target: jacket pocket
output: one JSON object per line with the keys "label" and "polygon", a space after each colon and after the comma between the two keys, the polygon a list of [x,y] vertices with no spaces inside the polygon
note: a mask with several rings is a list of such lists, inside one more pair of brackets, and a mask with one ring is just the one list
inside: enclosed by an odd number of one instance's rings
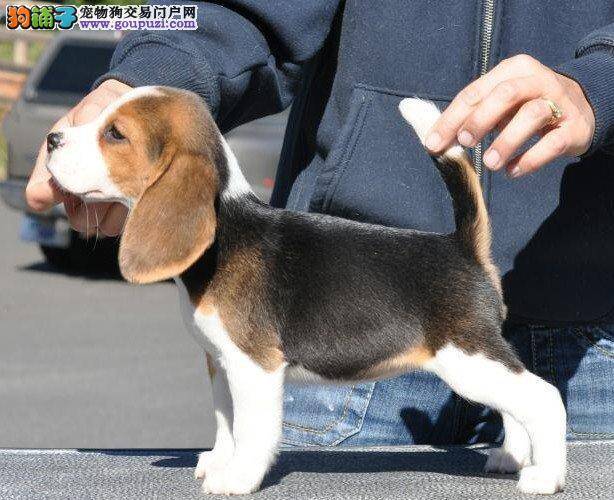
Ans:
{"label": "jacket pocket", "polygon": [[[403,119],[398,110],[398,105],[401,100],[414,94],[357,85],[353,90],[348,116],[316,180],[310,210],[331,214],[351,219],[428,231],[447,232],[454,230],[453,212],[450,197],[436,167],[411,128]],[[432,96],[418,96],[433,101],[442,109],[447,105],[448,100]]]}

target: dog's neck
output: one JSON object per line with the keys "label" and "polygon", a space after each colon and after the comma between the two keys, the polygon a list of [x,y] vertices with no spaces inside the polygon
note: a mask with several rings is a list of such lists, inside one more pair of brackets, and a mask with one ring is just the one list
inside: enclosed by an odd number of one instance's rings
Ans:
{"label": "dog's neck", "polygon": [[218,279],[222,270],[221,276],[228,278],[229,269],[226,265],[233,256],[247,249],[260,247],[264,239],[274,237],[269,234],[276,226],[270,222],[279,211],[261,202],[251,191],[233,196],[219,196],[216,205],[216,230],[214,242],[197,261],[180,276],[181,279],[191,294],[202,295],[214,280]]}
{"label": "dog's neck", "polygon": [[220,140],[223,150],[223,154],[225,161],[225,178],[220,197],[225,200],[237,198],[247,195],[253,194],[253,190],[243,174],[236,158],[233,152],[224,137],[220,134]]}
{"label": "dog's neck", "polygon": [[216,228],[214,244],[187,270],[180,277],[190,292],[200,294],[205,290],[215,278],[219,270],[225,268],[226,264],[233,254],[247,248],[259,246],[262,241],[274,226],[270,222],[278,211],[260,201],[252,190],[242,173],[236,158],[226,141],[221,137],[225,162],[222,162],[221,189],[216,204]]}

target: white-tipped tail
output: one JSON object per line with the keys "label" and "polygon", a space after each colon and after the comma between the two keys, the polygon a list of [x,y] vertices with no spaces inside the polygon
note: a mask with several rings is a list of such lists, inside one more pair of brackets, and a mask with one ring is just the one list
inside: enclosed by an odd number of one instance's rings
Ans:
{"label": "white-tipped tail", "polygon": [[399,105],[399,109],[404,119],[412,126],[424,146],[427,134],[433,126],[441,114],[438,108],[433,102],[427,101],[417,98],[404,98]]}
{"label": "white-tipped tail", "polygon": [[[423,145],[425,144],[426,137],[442,113],[433,102],[424,100],[417,98],[405,98],[400,102],[399,107],[400,112],[403,117],[412,127]],[[455,142],[441,155],[450,158],[458,157],[466,158],[466,153],[459,144]]]}
{"label": "white-tipped tail", "polygon": [[[488,215],[482,195],[480,181],[471,160],[465,151],[458,143],[454,143],[440,155],[435,157],[438,167],[453,200],[458,239],[468,251],[472,255],[487,269],[496,287],[500,290],[498,274],[490,256],[490,247],[491,239]],[[399,105],[399,110],[403,117],[412,127],[423,145],[428,135],[441,113],[434,103],[416,98],[404,98]]]}

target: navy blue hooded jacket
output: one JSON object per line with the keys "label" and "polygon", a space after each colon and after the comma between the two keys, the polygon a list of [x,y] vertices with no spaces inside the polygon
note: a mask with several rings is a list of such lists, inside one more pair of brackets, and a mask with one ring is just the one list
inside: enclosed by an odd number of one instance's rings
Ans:
{"label": "navy blue hooded jacket", "polygon": [[[580,83],[596,115],[596,132],[589,152],[581,158],[557,160],[527,177],[512,181],[500,173],[483,172],[480,177],[492,221],[494,257],[502,272],[506,302],[513,319],[537,324],[605,321],[614,319],[614,157],[607,151],[614,143],[614,0],[294,0],[230,0],[198,3],[198,31],[134,32],[122,40],[112,60],[111,69],[100,81],[111,77],[134,86],[164,84],[196,91],[208,102],[222,131],[293,105],[271,204],[328,213],[348,218],[429,231],[446,232],[454,230],[451,201],[437,170],[396,109],[403,96],[416,95],[433,100],[443,109],[459,90],[503,59],[524,52]],[[474,154],[479,169],[482,159]]]}

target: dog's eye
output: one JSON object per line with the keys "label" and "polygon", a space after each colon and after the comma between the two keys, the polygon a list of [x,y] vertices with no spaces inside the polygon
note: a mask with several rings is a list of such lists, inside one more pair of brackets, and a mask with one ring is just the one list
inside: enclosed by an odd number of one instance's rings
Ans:
{"label": "dog's eye", "polygon": [[104,134],[106,139],[110,142],[118,142],[126,140],[126,138],[117,128],[114,124],[111,124],[107,129]]}

